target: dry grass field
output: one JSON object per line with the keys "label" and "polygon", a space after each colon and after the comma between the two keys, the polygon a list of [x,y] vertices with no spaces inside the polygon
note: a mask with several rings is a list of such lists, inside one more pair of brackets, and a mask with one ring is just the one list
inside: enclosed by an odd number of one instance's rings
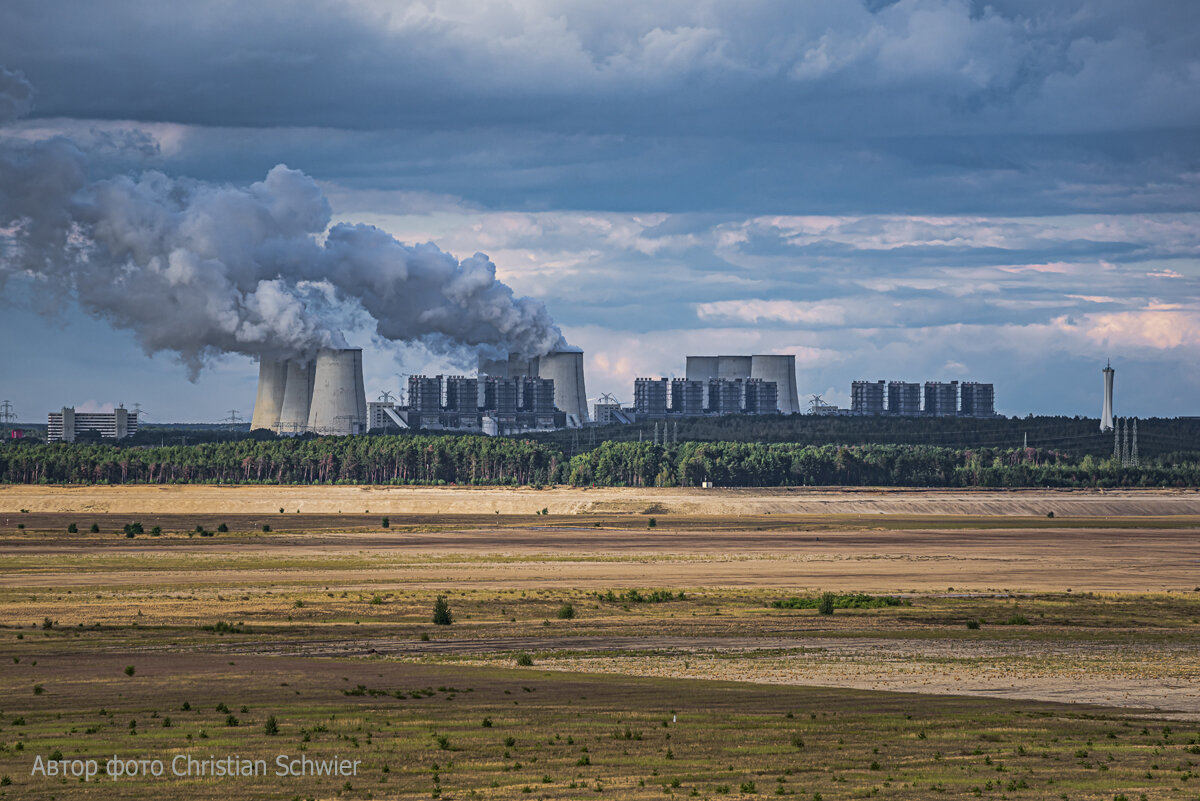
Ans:
{"label": "dry grass field", "polygon": [[[92,488],[0,487],[0,784],[0,798],[619,798],[791,796],[815,800],[861,798],[1198,799],[1200,788],[1200,494],[1191,492],[694,491],[150,487]],[[163,759],[164,777],[31,776],[35,759],[109,758]],[[270,764],[267,776],[171,777],[171,759],[235,755]],[[275,776],[278,754],[361,761],[355,776]],[[435,626],[430,617],[436,596],[446,596],[455,622]],[[831,616],[807,607],[826,590],[842,595]]]}

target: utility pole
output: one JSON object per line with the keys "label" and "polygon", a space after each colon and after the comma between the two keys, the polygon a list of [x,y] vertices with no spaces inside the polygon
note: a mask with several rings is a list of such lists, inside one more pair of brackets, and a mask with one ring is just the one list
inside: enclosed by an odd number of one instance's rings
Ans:
{"label": "utility pole", "polygon": [[1133,421],[1132,450],[1130,456],[1131,467],[1139,467],[1139,462],[1137,434],[1137,421],[1136,417]]}
{"label": "utility pole", "polygon": [[1120,455],[1119,425],[1113,425],[1113,431],[1114,441],[1112,458],[1119,463]]}
{"label": "utility pole", "polygon": [[8,425],[16,422],[16,416],[14,412],[12,403],[8,400],[3,400],[0,404],[0,423]]}

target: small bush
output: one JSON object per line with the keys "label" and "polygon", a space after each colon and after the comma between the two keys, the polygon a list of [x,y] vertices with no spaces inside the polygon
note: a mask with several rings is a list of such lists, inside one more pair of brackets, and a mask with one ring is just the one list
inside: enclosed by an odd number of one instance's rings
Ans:
{"label": "small bush", "polygon": [[386,516],[382,518],[381,525],[385,529],[390,527],[390,519]]}
{"label": "small bush", "polygon": [[222,523],[217,527],[217,531],[221,533],[228,533],[229,529],[226,523]]}
{"label": "small bush", "polygon": [[1054,518],[1055,516],[1054,512],[1052,511],[1051,511],[1047,513],[1046,517],[1049,518]]}
{"label": "small bush", "polygon": [[966,629],[976,630],[980,629],[980,622],[977,620],[968,620],[966,624]]}
{"label": "small bush", "polygon": [[161,536],[162,532],[162,528],[159,526],[154,526],[151,530],[151,536]]}
{"label": "small bush", "polygon": [[72,533],[70,534],[78,533],[78,528],[76,523],[70,523],[67,528],[67,533]]}
{"label": "small bush", "polygon": [[36,695],[40,695],[45,692],[43,684],[37,684],[33,686],[33,693]]}
{"label": "small bush", "polygon": [[482,727],[487,728],[491,728],[493,725],[493,720],[489,717],[485,717],[482,721]]}
{"label": "small bush", "polygon": [[131,677],[134,676],[136,671],[135,666],[129,665],[124,668],[124,674]]}
{"label": "small bush", "polygon": [[93,533],[99,533],[100,529],[98,525],[99,524],[93,523],[90,528],[90,532]]}
{"label": "small bush", "polygon": [[263,524],[262,527],[262,531],[263,533],[267,533],[271,531],[271,527],[267,524]]}
{"label": "small bush", "polygon": [[264,734],[271,736],[278,734],[279,729],[277,720],[274,715],[270,715],[264,724]]}
{"label": "small bush", "polygon": [[648,520],[648,528],[655,528],[657,524],[656,522],[656,518],[650,517]]}
{"label": "small bush", "polygon": [[576,613],[572,604],[568,603],[564,603],[557,611],[557,618],[562,619],[569,620],[574,618]]}
{"label": "small bush", "polygon": [[374,594],[370,601],[368,603],[371,605],[384,605],[384,599],[378,594]]}
{"label": "small bush", "polygon": [[433,623],[439,625],[450,625],[453,621],[453,617],[447,599],[443,596],[438,595],[436,599],[433,612]]}
{"label": "small bush", "polygon": [[818,608],[818,613],[822,615],[833,615],[836,597],[833,592],[827,592],[822,595]]}
{"label": "small bush", "polygon": [[516,665],[519,666],[526,667],[533,666],[534,662],[532,657],[529,653],[523,652],[516,657]]}
{"label": "small bush", "polygon": [[53,620],[49,617],[45,617],[42,623],[42,629],[47,630],[53,629],[55,624]]}

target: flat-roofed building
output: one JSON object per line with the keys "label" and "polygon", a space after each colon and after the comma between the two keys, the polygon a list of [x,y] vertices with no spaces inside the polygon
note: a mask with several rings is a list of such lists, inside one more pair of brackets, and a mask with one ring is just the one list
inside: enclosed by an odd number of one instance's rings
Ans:
{"label": "flat-roofed building", "polygon": [[136,434],[138,427],[138,412],[126,410],[122,405],[110,412],[78,412],[72,407],[64,407],[58,412],[50,412],[48,416],[47,441],[75,442],[78,433],[86,431],[98,432],[100,437],[119,439]]}

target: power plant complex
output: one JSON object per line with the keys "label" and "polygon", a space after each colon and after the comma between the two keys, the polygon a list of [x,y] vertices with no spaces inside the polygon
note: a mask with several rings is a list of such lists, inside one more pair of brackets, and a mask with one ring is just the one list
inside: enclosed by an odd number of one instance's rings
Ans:
{"label": "power plant complex", "polygon": [[530,359],[481,360],[478,377],[412,375],[407,384],[408,404],[395,403],[386,395],[379,401],[367,404],[364,385],[361,348],[321,349],[312,361],[262,359],[251,429],[266,429],[281,435],[354,435],[372,430],[417,429],[476,431],[493,435],[581,426],[588,421],[582,351],[565,350]]}
{"label": "power plant complex", "polygon": [[[800,413],[794,354],[686,356],[685,377],[636,378],[632,406],[625,406],[606,394],[589,417],[584,374],[584,353],[577,349],[562,349],[537,357],[479,358],[477,375],[409,375],[407,382],[407,403],[396,402],[388,393],[371,403],[366,402],[361,348],[321,349],[311,361],[261,359],[256,401],[250,429],[267,429],[282,435],[350,435],[376,431],[413,429],[476,432],[492,435],[581,427],[587,424],[623,424],[681,416],[760,415]],[[837,409],[814,396],[812,414],[995,417],[994,388],[990,383],[949,381],[917,383],[881,380],[852,382],[850,409]],[[1105,368],[1105,412],[1101,429],[1111,431],[1111,369]]]}

